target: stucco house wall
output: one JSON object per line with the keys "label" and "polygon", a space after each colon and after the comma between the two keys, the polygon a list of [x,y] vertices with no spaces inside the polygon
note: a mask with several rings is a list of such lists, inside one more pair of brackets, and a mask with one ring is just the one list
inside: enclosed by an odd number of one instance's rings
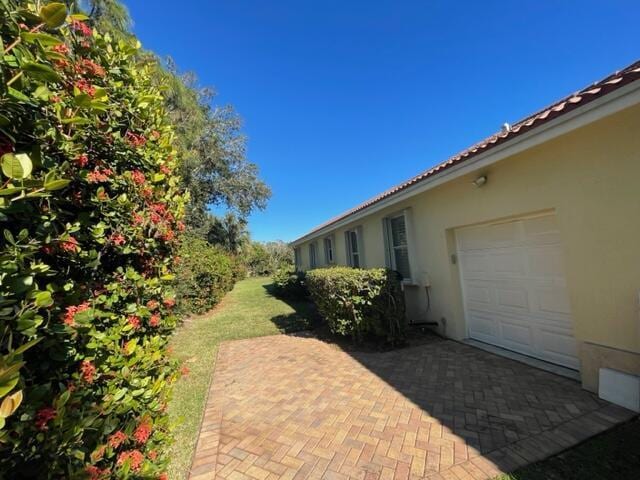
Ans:
{"label": "stucco house wall", "polygon": [[[459,227],[543,212],[554,212],[560,233],[575,334],[579,347],[583,386],[591,391],[597,389],[597,372],[601,365],[640,375],[640,104],[623,110],[493,164],[447,182],[312,239],[317,243],[318,267],[324,264],[323,237],[333,235],[336,264],[348,264],[344,232],[355,227],[362,227],[365,267],[385,266],[383,219],[395,212],[410,208],[413,230],[412,241],[410,245],[412,276],[430,280],[431,309],[426,312],[426,295],[423,286],[406,286],[409,318],[437,321],[441,333],[454,339],[464,339],[467,335],[458,263],[451,261],[456,252],[455,229]],[[303,270],[309,269],[308,240],[293,244],[300,249]],[[487,177],[487,184],[478,189],[471,183],[481,174]]]}

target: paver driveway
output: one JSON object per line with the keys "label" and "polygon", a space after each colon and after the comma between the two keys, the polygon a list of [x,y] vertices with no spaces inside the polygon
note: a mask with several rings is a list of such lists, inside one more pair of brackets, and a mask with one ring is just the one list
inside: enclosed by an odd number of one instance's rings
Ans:
{"label": "paver driveway", "polygon": [[630,411],[605,403],[583,389],[576,382],[456,342],[442,341],[386,353],[348,353],[314,338],[277,336],[225,343],[221,347],[191,473],[191,479],[355,479],[486,478],[558,452],[633,416]]}

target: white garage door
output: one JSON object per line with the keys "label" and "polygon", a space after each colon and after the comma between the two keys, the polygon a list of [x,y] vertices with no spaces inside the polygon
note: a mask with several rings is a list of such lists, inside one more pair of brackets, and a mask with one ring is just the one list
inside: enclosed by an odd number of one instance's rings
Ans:
{"label": "white garage door", "polygon": [[564,272],[563,257],[555,214],[520,219],[513,221],[457,229],[456,234],[468,332],[469,337],[578,370],[577,348],[573,333],[571,314]]}

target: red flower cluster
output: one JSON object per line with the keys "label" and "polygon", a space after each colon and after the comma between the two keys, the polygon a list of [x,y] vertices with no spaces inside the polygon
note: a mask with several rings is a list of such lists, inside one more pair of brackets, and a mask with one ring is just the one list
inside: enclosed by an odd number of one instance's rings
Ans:
{"label": "red flower cluster", "polygon": [[190,371],[190,369],[186,366],[182,366],[180,370],[181,375],[186,377],[187,376],[189,375]]}
{"label": "red flower cluster", "polygon": [[148,452],[148,457],[153,461],[157,460],[158,454],[156,450],[152,450]]}
{"label": "red flower cluster", "polygon": [[163,473],[158,476],[157,480],[168,480],[168,475],[167,473]]}
{"label": "red flower cluster", "polygon": [[154,299],[147,301],[147,308],[148,308],[153,311],[159,307],[159,302],[156,300],[152,300]]}
{"label": "red flower cluster", "polygon": [[131,172],[131,174],[132,178],[135,183],[139,185],[145,183],[146,179],[144,173],[139,170],[135,170]]}
{"label": "red flower cluster", "polygon": [[136,134],[130,131],[126,131],[128,132],[125,135],[125,139],[131,146],[138,147],[143,146],[145,145],[147,140],[146,139],[142,134]]}
{"label": "red flower cluster", "polygon": [[87,473],[89,480],[98,480],[109,477],[112,472],[108,469],[101,469],[96,466],[91,465],[86,467],[85,472]]}
{"label": "red flower cluster", "polygon": [[75,306],[70,306],[66,307],[65,315],[64,313],[63,318],[63,322],[67,325],[72,326],[74,323],[74,319],[76,314],[89,309],[90,307],[89,302],[83,302],[82,304]]}
{"label": "red flower cluster", "polygon": [[154,191],[153,192],[153,188],[146,186],[141,191],[142,196],[146,198],[148,198],[152,196]]}
{"label": "red flower cluster", "polygon": [[82,154],[80,155],[74,159],[74,162],[78,167],[83,168],[87,166],[89,162],[89,158],[88,158],[87,154]]}
{"label": "red flower cluster", "polygon": [[96,371],[96,368],[91,361],[87,360],[83,360],[80,367],[80,372],[84,380],[88,383],[93,383]]}
{"label": "red flower cluster", "polygon": [[169,229],[166,230],[161,236],[162,239],[167,242],[171,241],[175,238],[175,234],[174,231],[169,228]]}
{"label": "red flower cluster", "polygon": [[95,76],[100,77],[104,77],[106,74],[106,72],[102,66],[97,64],[91,60],[85,58],[80,60],[75,66],[76,73]]}
{"label": "red flower cluster", "polygon": [[91,183],[105,182],[109,180],[109,177],[113,174],[112,170],[107,168],[103,169],[96,167],[93,172],[90,172],[87,176],[87,180]]}
{"label": "red flower cluster", "polygon": [[144,459],[144,455],[138,450],[131,450],[122,452],[118,457],[117,462],[119,466],[123,464],[129,459],[129,464],[132,471],[137,472],[140,468]]}
{"label": "red flower cluster", "polygon": [[81,21],[77,20],[73,20],[71,26],[71,27],[74,31],[79,33],[87,37],[92,36],[93,31],[92,30],[87,24]]}
{"label": "red flower cluster", "polygon": [[84,93],[90,96],[90,97],[94,97],[96,93],[96,88],[87,80],[83,78],[77,80],[74,85],[83,93]]}
{"label": "red flower cluster", "polygon": [[90,456],[91,460],[95,462],[101,460],[104,456],[105,451],[107,446],[103,445],[93,452],[92,452]]}
{"label": "red flower cluster", "polygon": [[132,220],[134,226],[136,226],[142,224],[144,221],[144,217],[141,215],[135,212],[134,212],[132,216],[133,217]]}
{"label": "red flower cluster", "polygon": [[132,315],[127,318],[128,323],[135,329],[141,328],[140,327],[140,323],[141,325],[140,319],[138,316]]}
{"label": "red flower cluster", "polygon": [[171,173],[171,169],[166,165],[162,165],[160,168],[161,173],[166,174],[164,175],[168,175]]}
{"label": "red flower cluster", "polygon": [[111,241],[114,245],[118,246],[124,244],[126,239],[125,238],[122,234],[119,233],[115,233],[111,235]]}
{"label": "red flower cluster", "polygon": [[176,304],[175,299],[171,298],[167,298],[163,300],[163,304],[168,308],[173,308],[175,305]]}
{"label": "red flower cluster", "polygon": [[128,439],[125,433],[119,430],[109,436],[108,441],[108,445],[113,448],[117,448]]}
{"label": "red flower cluster", "polygon": [[159,314],[158,315],[157,313],[152,315],[149,321],[149,325],[152,327],[156,327],[159,326],[161,318]]}
{"label": "red flower cluster", "polygon": [[65,55],[69,53],[69,49],[67,45],[63,43],[61,44],[56,45],[51,49],[55,52]]}
{"label": "red flower cluster", "polygon": [[78,241],[73,237],[71,236],[66,239],[59,242],[60,243],[60,247],[65,251],[70,252],[76,252],[78,249]]}
{"label": "red flower cluster", "polygon": [[152,431],[152,428],[148,420],[143,420],[138,426],[134,432],[133,437],[137,443],[142,444],[146,443]]}
{"label": "red flower cluster", "polygon": [[56,417],[57,413],[55,409],[51,407],[44,407],[39,410],[36,415],[35,422],[36,428],[40,430],[48,430],[48,423]]}
{"label": "red flower cluster", "polygon": [[54,61],[54,63],[58,68],[63,69],[67,68],[70,64],[68,60],[62,59],[58,59]]}
{"label": "red flower cluster", "polygon": [[162,217],[158,214],[156,212],[152,212],[150,215],[150,219],[153,224],[157,224],[161,222],[162,221]]}

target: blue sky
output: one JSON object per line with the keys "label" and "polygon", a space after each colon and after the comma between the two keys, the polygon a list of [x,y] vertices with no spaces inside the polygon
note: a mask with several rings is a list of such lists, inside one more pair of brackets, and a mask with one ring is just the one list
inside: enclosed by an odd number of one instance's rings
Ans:
{"label": "blue sky", "polygon": [[214,86],[219,94],[217,104],[233,104],[244,120],[244,130],[249,137],[248,154],[274,192],[267,209],[250,216],[250,229],[255,240],[295,239],[316,225],[395,184],[414,175],[499,129],[504,122],[512,122],[640,58],[638,34],[640,2],[619,0],[451,1],[433,1],[189,0],[126,0],[135,23],[134,29],[145,47],[163,55],[171,55],[182,69],[196,71],[203,85]]}

